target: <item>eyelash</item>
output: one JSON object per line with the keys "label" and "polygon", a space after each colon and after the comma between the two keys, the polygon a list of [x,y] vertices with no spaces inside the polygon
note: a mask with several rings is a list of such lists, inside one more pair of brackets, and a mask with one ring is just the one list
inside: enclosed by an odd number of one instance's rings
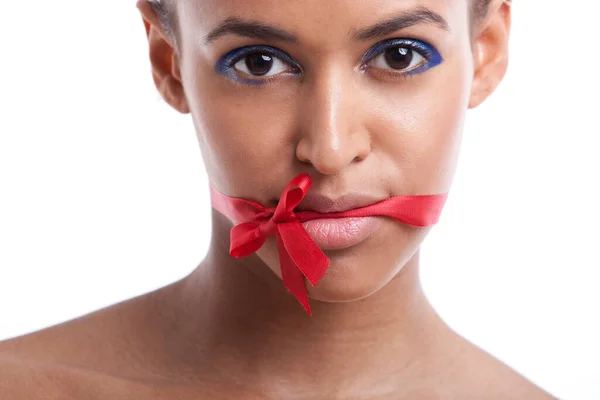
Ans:
{"label": "eyelash", "polygon": [[[250,85],[263,85],[271,82],[284,76],[294,75],[298,75],[302,73],[302,68],[297,62],[284,52],[273,47],[262,45],[253,45],[232,50],[219,59],[215,68],[216,72],[224,75],[235,81]],[[423,60],[419,65],[408,70],[395,70],[399,72],[394,72],[387,70],[381,72],[393,78],[404,78],[422,73],[442,63],[443,60],[439,52],[430,44],[421,40],[405,38],[397,38],[380,42],[371,47],[363,57],[361,61],[360,71],[364,72],[369,69],[368,65],[379,56],[384,55],[387,50],[391,48],[400,47],[407,48],[421,56]],[[285,72],[262,78],[257,78],[244,73],[247,76],[241,76],[234,67],[238,62],[253,54],[262,54],[282,61],[292,66],[292,71]]]}

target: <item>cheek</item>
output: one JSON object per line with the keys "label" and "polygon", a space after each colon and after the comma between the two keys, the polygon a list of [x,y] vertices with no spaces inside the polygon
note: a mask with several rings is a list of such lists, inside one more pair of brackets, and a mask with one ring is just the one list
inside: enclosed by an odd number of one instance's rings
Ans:
{"label": "cheek", "polygon": [[380,149],[386,169],[396,171],[394,182],[397,186],[391,189],[394,194],[410,194],[431,193],[448,191],[455,171],[460,147],[465,116],[469,99],[471,80],[470,70],[458,57],[452,61],[448,61],[420,76],[410,77],[403,89],[395,89],[393,94],[387,95],[378,108],[378,115],[371,119],[371,131],[381,133],[373,135],[374,149]]}
{"label": "cheek", "polygon": [[[272,84],[268,86],[254,87],[238,85],[212,71],[211,65],[204,68],[195,68],[196,76],[185,76],[185,88],[203,156],[209,176],[222,189],[228,188],[233,182],[237,182],[236,191],[243,193],[256,193],[258,189],[254,186],[271,174],[277,163],[293,160],[294,150],[289,144],[293,134],[294,117],[291,85],[282,85]],[[289,161],[284,164],[289,165]]]}

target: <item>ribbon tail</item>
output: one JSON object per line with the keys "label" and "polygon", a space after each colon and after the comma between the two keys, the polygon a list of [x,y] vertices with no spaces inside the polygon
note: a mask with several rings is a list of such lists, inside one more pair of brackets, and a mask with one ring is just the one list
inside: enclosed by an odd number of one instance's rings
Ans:
{"label": "ribbon tail", "polygon": [[290,257],[286,251],[281,235],[277,232],[276,237],[280,261],[280,266],[284,285],[289,292],[293,294],[309,315],[312,315],[303,274]]}
{"label": "ribbon tail", "polygon": [[329,264],[329,259],[307,233],[299,221],[294,222],[280,223],[278,226],[278,231],[283,245],[287,253],[293,262],[314,287],[325,274]]}

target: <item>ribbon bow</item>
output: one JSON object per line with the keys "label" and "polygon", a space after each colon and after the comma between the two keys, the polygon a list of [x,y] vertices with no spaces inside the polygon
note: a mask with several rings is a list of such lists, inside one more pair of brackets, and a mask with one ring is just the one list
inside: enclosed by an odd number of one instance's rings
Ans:
{"label": "ribbon bow", "polygon": [[359,217],[378,215],[390,217],[411,226],[427,226],[437,223],[448,194],[413,196],[396,196],[372,205],[348,211],[332,213],[321,213],[310,211],[293,211],[306,195],[312,184],[312,178],[303,172],[291,180],[284,190],[276,208],[266,208],[259,203],[239,198],[229,197],[210,186],[211,202],[214,208],[230,219],[241,222],[230,231],[230,255],[235,258],[245,257],[259,250],[269,236],[275,235],[278,249],[282,279],[287,290],[294,295],[309,315],[312,315],[305,285],[304,276],[314,288],[324,275],[329,265],[329,259],[306,232],[301,223],[312,219]]}

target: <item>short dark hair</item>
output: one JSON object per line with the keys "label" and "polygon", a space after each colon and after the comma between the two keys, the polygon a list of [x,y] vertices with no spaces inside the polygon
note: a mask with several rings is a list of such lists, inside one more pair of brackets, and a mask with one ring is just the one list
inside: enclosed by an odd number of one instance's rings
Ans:
{"label": "short dark hair", "polygon": [[169,38],[174,39],[175,20],[173,6],[170,4],[172,0],[149,0],[152,7],[156,13],[162,26]]}
{"label": "short dark hair", "polygon": [[471,6],[472,8],[472,15],[474,18],[474,20],[479,21],[486,17],[489,7],[491,0],[474,0]]}

